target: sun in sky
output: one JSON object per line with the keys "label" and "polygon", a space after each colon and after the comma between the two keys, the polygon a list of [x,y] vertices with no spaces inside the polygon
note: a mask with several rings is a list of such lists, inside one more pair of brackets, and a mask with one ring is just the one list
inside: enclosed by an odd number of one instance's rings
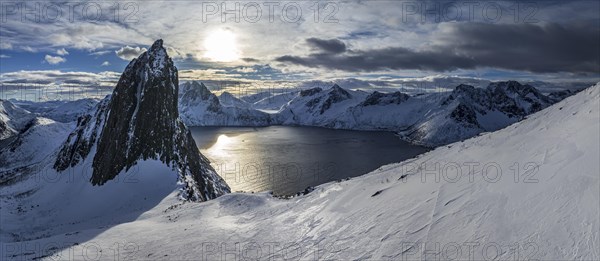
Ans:
{"label": "sun in sky", "polygon": [[241,54],[236,41],[236,35],[230,30],[223,29],[219,29],[214,31],[210,32],[204,40],[204,46],[205,50],[204,57],[217,62],[230,62],[235,61],[239,59]]}

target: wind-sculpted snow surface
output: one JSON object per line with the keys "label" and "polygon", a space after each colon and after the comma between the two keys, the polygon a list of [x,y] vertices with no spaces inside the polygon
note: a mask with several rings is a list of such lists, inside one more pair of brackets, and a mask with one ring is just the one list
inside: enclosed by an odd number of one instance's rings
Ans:
{"label": "wind-sculpted snow surface", "polygon": [[[313,260],[600,260],[600,208],[600,165],[600,84],[583,91],[504,129],[438,148],[414,159],[385,166],[369,174],[346,181],[334,182],[318,186],[309,194],[289,199],[277,199],[266,193],[255,194],[233,193],[204,203],[182,203],[169,196],[134,221],[102,230],[72,228],[70,233],[50,234],[46,237],[15,243],[3,240],[6,255],[25,257],[48,255],[57,258],[84,259],[82,250],[91,247],[109,252],[119,243],[122,256],[133,259],[216,260],[223,258],[275,260],[294,259]],[[67,249],[32,254],[16,246],[37,245],[66,245]]]}

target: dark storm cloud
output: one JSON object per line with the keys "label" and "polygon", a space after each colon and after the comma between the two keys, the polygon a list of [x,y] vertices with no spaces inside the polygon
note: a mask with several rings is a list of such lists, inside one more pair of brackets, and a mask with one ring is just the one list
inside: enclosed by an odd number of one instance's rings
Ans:
{"label": "dark storm cloud", "polygon": [[241,58],[241,60],[245,61],[243,62],[251,63],[255,63],[260,61],[260,60],[253,58],[248,57],[246,58]]}
{"label": "dark storm cloud", "polygon": [[342,53],[346,51],[346,44],[341,41],[337,39],[332,39],[328,40],[315,38],[310,38],[306,39],[306,41],[309,45],[315,49],[325,53]]}
{"label": "dark storm cloud", "polygon": [[440,51],[425,51],[417,52],[401,47],[379,49],[364,51],[354,51],[345,55],[317,54],[312,54],[306,57],[291,56],[287,55],[276,58],[276,61],[290,63],[310,67],[322,67],[347,71],[375,71],[389,69],[412,69],[438,71],[444,71],[453,70],[461,68],[475,68],[476,63],[473,59],[453,54]]}
{"label": "dark storm cloud", "polygon": [[505,24],[461,23],[452,25],[443,32],[432,47],[426,50],[413,50],[401,47],[366,50],[349,50],[342,54],[324,53],[311,54],[303,57],[289,55],[278,57],[276,61],[300,65],[308,67],[319,67],[349,71],[373,71],[389,69],[411,69],[437,71],[450,71],[458,69],[470,69],[486,67],[504,69],[534,72],[555,72],[598,73],[600,69],[600,28],[591,24],[564,25],[554,24],[543,25],[523,24]]}

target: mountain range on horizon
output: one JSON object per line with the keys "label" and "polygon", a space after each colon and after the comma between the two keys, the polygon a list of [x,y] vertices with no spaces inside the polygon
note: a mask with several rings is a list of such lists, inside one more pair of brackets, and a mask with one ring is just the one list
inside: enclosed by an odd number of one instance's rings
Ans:
{"label": "mountain range on horizon", "polygon": [[343,260],[380,261],[455,260],[600,261],[600,14],[600,0],[461,2],[435,1],[187,1],[13,1],[0,4],[0,261],[101,260],[270,260]]}
{"label": "mountain range on horizon", "polygon": [[[254,233],[252,238],[267,242],[282,240],[282,234],[308,246],[316,241],[335,245],[359,242],[362,247],[343,251],[307,252],[300,254],[305,258],[344,259],[353,256],[368,259],[426,257],[428,252],[418,242],[466,242],[479,237],[482,244],[514,242],[536,243],[539,251],[531,253],[533,257],[552,258],[594,259],[599,256],[594,251],[565,252],[574,237],[582,238],[574,243],[579,250],[597,241],[597,224],[592,220],[599,212],[589,204],[597,201],[598,177],[591,173],[597,166],[599,84],[576,93],[565,92],[546,95],[531,86],[512,81],[491,83],[486,89],[460,84],[452,92],[416,95],[348,90],[336,85],[328,89],[312,88],[271,99],[282,106],[275,112],[260,111],[256,106],[266,106],[263,98],[251,103],[228,94],[214,95],[203,83],[191,82],[179,86],[177,69],[159,40],[128,65],[111,95],[89,108],[89,101],[68,104],[86,111],[74,121],[64,118],[62,122],[40,116],[51,108],[33,113],[5,100],[0,101],[0,132],[3,136],[0,152],[0,179],[2,206],[15,211],[2,211],[2,246],[23,242],[42,244],[49,242],[96,242],[105,248],[116,238],[139,242],[140,249],[132,254],[137,258],[162,257],[185,259],[204,254],[200,249],[184,247],[207,236],[212,239],[244,241],[248,229]],[[192,119],[212,123],[242,124],[259,119],[261,124],[303,125],[345,129],[374,130],[373,126],[397,132],[406,139],[446,145],[405,162],[384,166],[361,177],[324,184],[291,199],[277,198],[268,193],[233,193],[198,149],[185,122]],[[424,182],[420,168],[406,168],[416,164],[427,170],[428,162],[459,164],[461,171],[467,171],[460,163],[489,162],[509,167],[523,157],[529,158],[539,169],[534,187],[512,177],[489,183],[485,176],[455,181]],[[19,248],[10,250],[15,257],[51,257],[76,248],[75,243],[32,253]],[[544,245],[526,239],[545,237]],[[536,229],[538,222],[545,222],[549,229]],[[561,170],[566,166],[580,170],[573,173]],[[485,253],[475,252],[475,258],[485,258]],[[497,153],[516,147],[511,153]],[[50,176],[52,182],[38,182]],[[511,253],[498,254],[506,258]],[[23,228],[22,223],[34,224]],[[400,204],[388,204],[400,200]]]}

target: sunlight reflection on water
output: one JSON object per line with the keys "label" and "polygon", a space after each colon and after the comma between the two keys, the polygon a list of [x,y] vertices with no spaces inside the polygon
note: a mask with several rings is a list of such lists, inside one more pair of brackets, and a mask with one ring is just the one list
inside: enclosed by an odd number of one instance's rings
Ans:
{"label": "sunlight reflection on water", "polygon": [[249,192],[272,191],[278,195],[289,195],[303,190],[309,186],[315,186],[326,182],[364,174],[388,163],[399,162],[425,152],[426,148],[409,144],[401,140],[391,132],[375,132],[336,130],[308,127],[272,126],[259,128],[249,127],[191,127],[192,134],[201,152],[210,160],[212,165],[231,187],[233,191],[244,191]]}

